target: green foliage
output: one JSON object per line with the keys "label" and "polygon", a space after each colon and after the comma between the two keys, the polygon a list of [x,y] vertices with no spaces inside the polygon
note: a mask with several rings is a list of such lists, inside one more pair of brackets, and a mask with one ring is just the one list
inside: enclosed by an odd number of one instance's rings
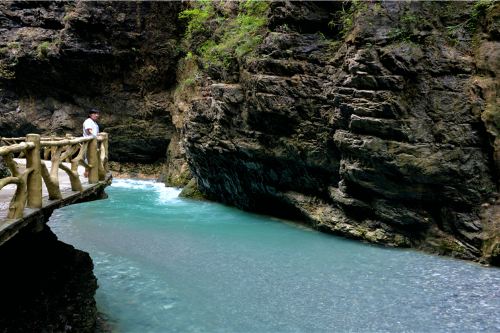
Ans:
{"label": "green foliage", "polygon": [[253,51],[258,44],[261,43],[267,22],[267,16],[269,3],[264,1],[246,0],[239,3],[237,14],[233,15],[215,10],[213,2],[206,1],[195,2],[193,8],[184,11],[178,16],[182,19],[188,20],[185,37],[189,48],[188,57],[198,56],[204,67],[217,66],[226,69],[238,58],[242,57]]}
{"label": "green foliage", "polygon": [[21,47],[21,44],[18,42],[8,42],[5,47],[0,48],[0,55],[7,56],[10,54],[14,54],[18,52]]}
{"label": "green foliage", "polygon": [[19,42],[10,42],[8,43],[7,44],[7,48],[11,50],[20,49],[21,45]]}
{"label": "green foliage", "polygon": [[186,28],[185,37],[189,39],[196,33],[204,31],[207,24],[208,20],[214,16],[214,10],[212,4],[209,0],[202,0],[196,2],[194,8],[185,10],[179,14],[179,18],[183,20],[187,20],[188,23]]}
{"label": "green foliage", "polygon": [[[473,3],[468,19],[457,24],[447,26],[447,36],[449,40],[451,45],[457,45],[459,41],[459,37],[458,36],[466,34],[466,33],[473,34],[477,31],[481,24],[481,21],[487,16],[488,12],[492,9],[496,2],[492,0],[477,0]],[[477,42],[477,38],[473,38],[473,45]]]}
{"label": "green foliage", "polygon": [[334,13],[332,20],[328,23],[328,27],[332,30],[338,30],[340,38],[344,39],[353,28],[356,16],[359,12],[367,9],[369,5],[365,2],[360,0],[354,0],[352,1],[343,1],[341,10]]}
{"label": "green foliage", "polygon": [[471,32],[475,32],[481,19],[481,18],[485,17],[488,11],[492,8],[494,4],[494,0],[476,0],[472,8],[472,10],[469,18],[466,23],[466,28]]}
{"label": "green foliage", "polygon": [[476,0],[473,5],[471,11],[469,18],[465,21],[458,24],[452,26],[448,26],[447,29],[450,33],[457,31],[462,28],[466,28],[471,33],[475,32],[479,23],[482,18],[486,16],[489,10],[492,9],[495,3],[493,0]]}
{"label": "green foliage", "polygon": [[196,87],[197,79],[199,76],[199,70],[194,57],[190,51],[186,57],[180,60],[179,65],[177,71],[177,77],[178,83],[175,90],[174,94],[175,100],[190,100],[192,96],[196,95]]}
{"label": "green foliage", "polygon": [[51,45],[51,43],[47,41],[45,41],[37,46],[37,57],[41,59],[42,59],[46,58],[50,49]]}
{"label": "green foliage", "polygon": [[423,17],[417,15],[409,10],[406,10],[400,19],[400,23],[398,26],[391,30],[389,35],[392,40],[400,41],[411,42],[415,32],[418,28],[419,24],[426,21]]}

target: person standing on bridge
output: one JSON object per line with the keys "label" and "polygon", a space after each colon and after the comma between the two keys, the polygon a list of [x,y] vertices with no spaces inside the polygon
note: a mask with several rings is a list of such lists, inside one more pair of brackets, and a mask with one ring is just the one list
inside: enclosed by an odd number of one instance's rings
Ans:
{"label": "person standing on bridge", "polygon": [[84,122],[83,125],[83,136],[86,137],[93,136],[97,136],[99,133],[99,127],[96,121],[98,120],[100,114],[100,110],[94,108],[89,110],[88,117]]}
{"label": "person standing on bridge", "polygon": [[[99,133],[99,126],[96,121],[98,120],[101,111],[95,108],[93,108],[89,110],[88,114],[88,118],[84,121],[83,126],[83,136],[85,137],[89,137],[93,136],[96,137]],[[88,167],[87,169],[86,167],[84,174],[85,177],[88,177],[89,171]]]}

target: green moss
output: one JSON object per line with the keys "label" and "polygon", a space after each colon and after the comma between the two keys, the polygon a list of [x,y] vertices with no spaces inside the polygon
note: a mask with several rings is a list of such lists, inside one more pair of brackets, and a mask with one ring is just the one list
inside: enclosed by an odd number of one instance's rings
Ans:
{"label": "green moss", "polygon": [[447,255],[454,255],[465,254],[465,248],[452,239],[448,239],[444,238],[446,239],[441,239],[438,244],[437,250],[442,254]]}
{"label": "green moss", "polygon": [[193,177],[183,189],[179,195],[181,197],[182,197],[199,200],[205,200],[206,198],[204,194],[199,190],[196,179],[194,178]]}
{"label": "green moss", "polygon": [[37,46],[37,57],[41,59],[45,59],[47,56],[49,52],[51,45],[51,43],[47,41],[45,41]]}
{"label": "green moss", "polygon": [[169,175],[164,178],[164,181],[167,186],[173,186],[178,187],[187,186],[192,178],[192,175],[189,169],[184,170],[184,171],[174,175]]}

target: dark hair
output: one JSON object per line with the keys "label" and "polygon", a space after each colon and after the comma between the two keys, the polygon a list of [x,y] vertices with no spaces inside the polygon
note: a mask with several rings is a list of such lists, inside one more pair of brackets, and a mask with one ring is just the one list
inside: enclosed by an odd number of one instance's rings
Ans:
{"label": "dark hair", "polygon": [[100,110],[95,108],[93,108],[89,110],[88,112],[89,116],[91,114],[97,113],[100,113]]}

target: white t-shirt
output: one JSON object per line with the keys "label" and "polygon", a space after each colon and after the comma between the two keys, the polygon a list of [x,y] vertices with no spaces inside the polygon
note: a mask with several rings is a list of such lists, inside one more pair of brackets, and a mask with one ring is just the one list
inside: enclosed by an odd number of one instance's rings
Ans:
{"label": "white t-shirt", "polygon": [[[90,118],[88,118],[84,121],[83,126],[83,136],[86,137],[93,136],[97,136],[99,133],[99,127],[97,123],[93,120]],[[92,131],[92,135],[90,135],[86,133],[86,129],[91,129]]]}

